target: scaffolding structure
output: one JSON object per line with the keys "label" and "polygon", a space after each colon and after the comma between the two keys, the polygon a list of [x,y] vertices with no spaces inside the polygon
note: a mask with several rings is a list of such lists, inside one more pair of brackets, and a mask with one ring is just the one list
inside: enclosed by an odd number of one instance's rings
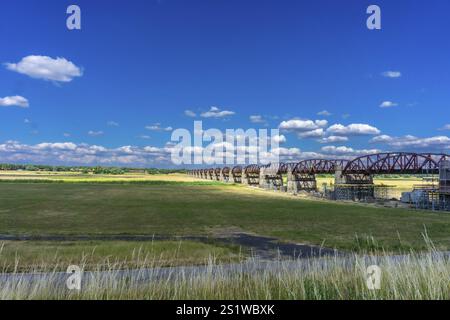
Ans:
{"label": "scaffolding structure", "polygon": [[431,182],[431,184],[427,184],[415,185],[412,192],[408,193],[404,193],[402,201],[409,203],[413,207],[417,209],[421,209],[441,211],[450,211],[450,161],[441,161],[439,168],[439,180],[427,178],[426,182]]}
{"label": "scaffolding structure", "polygon": [[357,202],[370,202],[374,200],[391,200],[391,191],[395,187],[385,185],[363,184],[338,184],[333,187],[329,188],[325,185],[324,188],[324,196],[329,199],[334,200],[359,201]]}

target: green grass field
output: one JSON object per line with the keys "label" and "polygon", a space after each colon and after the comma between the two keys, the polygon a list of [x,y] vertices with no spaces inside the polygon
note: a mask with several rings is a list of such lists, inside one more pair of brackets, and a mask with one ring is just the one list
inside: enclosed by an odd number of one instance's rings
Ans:
{"label": "green grass field", "polygon": [[172,235],[201,235],[225,232],[230,229],[276,237],[282,240],[333,247],[347,250],[364,249],[364,241],[354,240],[372,237],[386,250],[395,251],[412,248],[421,249],[426,246],[422,238],[424,228],[439,249],[450,249],[450,214],[416,211],[301,199],[290,196],[257,190],[241,186],[221,185],[201,185],[182,183],[125,184],[65,183],[0,183],[0,234],[23,234],[46,235],[62,234],[83,235],[117,234]]}
{"label": "green grass field", "polygon": [[35,271],[48,271],[48,266],[52,270],[65,271],[70,264],[83,265],[84,269],[88,270],[110,265],[119,264],[123,267],[132,268],[178,266],[201,264],[207,264],[212,257],[215,263],[227,263],[240,261],[243,256],[238,247],[203,243],[191,241],[152,241],[148,242],[126,241],[5,241],[0,243],[0,272],[16,272],[25,271],[31,268]]}

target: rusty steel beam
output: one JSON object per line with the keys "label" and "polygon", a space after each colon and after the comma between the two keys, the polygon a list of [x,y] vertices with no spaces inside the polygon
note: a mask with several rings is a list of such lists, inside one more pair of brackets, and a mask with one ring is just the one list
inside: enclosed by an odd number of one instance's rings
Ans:
{"label": "rusty steel beam", "polygon": [[339,167],[342,171],[342,174],[360,174],[364,175],[385,174],[411,174],[428,173],[433,174],[438,173],[441,162],[446,160],[450,160],[450,155],[446,154],[430,153],[425,153],[392,152],[388,153],[381,153],[361,156],[352,160],[338,159],[310,159],[301,161],[297,163],[276,163],[263,166],[254,164],[244,167],[240,166],[219,168],[198,169],[189,171],[190,174],[206,178],[216,176],[222,174],[240,176],[244,173],[247,175],[258,175],[263,167],[268,173],[283,174],[289,172],[296,175],[309,174],[333,174]]}
{"label": "rusty steel beam", "polygon": [[292,171],[293,174],[329,174],[334,173],[337,167],[344,168],[349,161],[340,159],[336,160],[316,159],[312,159],[308,160],[304,160],[297,163],[293,166]]}
{"label": "rusty steel beam", "polygon": [[424,173],[437,174],[439,171],[439,166],[442,161],[450,158],[450,156],[445,154],[438,154],[408,153],[403,152],[399,153],[384,153],[362,156],[350,161],[344,169],[342,174],[363,174],[367,175],[380,174],[415,174]]}

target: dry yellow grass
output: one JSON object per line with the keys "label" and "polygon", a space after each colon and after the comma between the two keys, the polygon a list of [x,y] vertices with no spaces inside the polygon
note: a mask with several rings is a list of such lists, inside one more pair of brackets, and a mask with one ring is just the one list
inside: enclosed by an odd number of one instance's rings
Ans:
{"label": "dry yellow grass", "polygon": [[[0,180],[49,180],[73,182],[115,182],[119,181],[123,182],[158,181],[186,182],[205,181],[205,180],[189,176],[189,175],[179,173],[167,174],[154,174],[130,173],[118,175],[106,174],[84,174],[73,172],[58,172],[44,171],[40,172],[20,171],[0,171]],[[415,185],[428,184],[423,182],[421,178],[405,178],[403,179],[375,179],[374,182],[377,185],[384,185],[392,187],[389,193],[391,197],[400,198],[402,192],[411,191]],[[320,191],[325,183],[329,187],[334,184],[334,177],[317,177],[317,185]],[[239,192],[244,193],[249,192],[239,189]],[[233,190],[235,193],[237,190]]]}
{"label": "dry yellow grass", "polygon": [[[413,178],[391,179],[379,179],[375,178],[374,181],[375,185],[382,185],[391,187],[389,194],[393,197],[400,198],[402,192],[412,191],[415,185],[432,185],[428,182],[424,182],[421,178]],[[320,176],[317,180],[317,185],[320,190],[325,183],[329,187],[334,184],[334,177],[328,177],[324,178]]]}

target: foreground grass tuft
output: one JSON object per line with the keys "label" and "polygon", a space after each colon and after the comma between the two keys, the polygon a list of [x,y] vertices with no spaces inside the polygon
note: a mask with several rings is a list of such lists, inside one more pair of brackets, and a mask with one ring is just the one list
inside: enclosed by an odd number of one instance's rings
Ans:
{"label": "foreground grass tuft", "polygon": [[[216,266],[213,257],[201,272],[194,272],[188,268],[181,268],[164,274],[160,269],[138,269],[130,276],[123,276],[124,270],[121,265],[99,266],[98,273],[83,276],[90,280],[83,283],[81,291],[71,291],[66,288],[63,281],[58,280],[60,285],[54,285],[60,274],[53,272],[48,278],[30,283],[24,276],[14,281],[0,280],[0,299],[165,299],[293,299],[297,300],[310,299],[318,300],[331,299],[450,299],[450,262],[448,258],[434,252],[426,254],[412,254],[395,259],[387,256],[377,258],[376,262],[382,271],[380,290],[369,290],[366,283],[366,269],[368,265],[375,263],[371,258],[356,255],[346,259],[331,258],[290,261],[277,261],[263,268],[244,268],[245,264],[232,272],[225,266]],[[253,259],[248,265],[258,266],[261,262]]]}

